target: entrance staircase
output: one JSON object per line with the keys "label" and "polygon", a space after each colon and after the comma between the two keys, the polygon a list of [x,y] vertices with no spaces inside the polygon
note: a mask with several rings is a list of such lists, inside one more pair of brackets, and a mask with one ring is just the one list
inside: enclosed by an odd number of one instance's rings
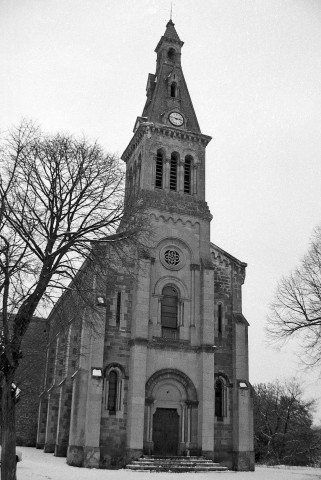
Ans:
{"label": "entrance staircase", "polygon": [[204,457],[190,456],[191,457],[183,456],[149,456],[145,455],[139,459],[132,462],[125,467],[133,471],[146,471],[169,472],[202,472],[211,471],[222,472],[227,471],[227,468]]}

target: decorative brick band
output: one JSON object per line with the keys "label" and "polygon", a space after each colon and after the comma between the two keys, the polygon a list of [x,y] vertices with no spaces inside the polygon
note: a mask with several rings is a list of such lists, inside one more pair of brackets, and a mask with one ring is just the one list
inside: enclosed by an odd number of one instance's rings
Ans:
{"label": "decorative brick band", "polygon": [[142,190],[141,194],[144,204],[151,208],[156,208],[159,210],[165,211],[172,213],[191,216],[209,221],[212,221],[212,215],[206,202],[189,195],[181,195],[176,192],[166,192],[163,190]]}
{"label": "decorative brick band", "polygon": [[213,345],[204,344],[200,346],[199,349],[200,352],[213,353],[215,352],[216,347]]}
{"label": "decorative brick band", "polygon": [[142,122],[134,134],[130,142],[120,158],[127,163],[133,152],[137,148],[141,141],[144,135],[151,132],[163,135],[167,137],[175,136],[176,137],[183,141],[185,140],[203,144],[205,147],[210,141],[212,137],[199,133],[182,130],[177,131],[177,128],[162,124],[157,124],[150,122]]}
{"label": "decorative brick band", "polygon": [[136,338],[129,340],[128,343],[129,346],[138,345],[147,346],[149,342],[148,343],[148,339],[141,337],[136,337]]}

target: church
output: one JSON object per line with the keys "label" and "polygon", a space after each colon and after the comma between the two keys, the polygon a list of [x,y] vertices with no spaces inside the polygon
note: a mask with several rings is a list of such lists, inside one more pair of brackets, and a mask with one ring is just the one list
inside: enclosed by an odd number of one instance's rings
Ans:
{"label": "church", "polygon": [[[69,325],[66,333],[51,332],[47,358],[45,386],[40,398],[37,447],[67,458],[69,465],[99,468],[120,468],[145,454],[164,456],[204,456],[233,470],[254,471],[253,418],[252,393],[249,381],[248,348],[248,323],[242,313],[242,289],[247,265],[210,241],[211,214],[205,199],[205,150],[212,137],[201,132],[180,64],[183,44],[171,19],[156,47],[156,72],[148,75],[145,104],[142,115],[137,117],[133,135],[122,156],[126,166],[126,194],[134,189],[143,193],[148,200],[148,213],[153,230],[153,244],[148,253],[137,257],[133,276],[120,268],[104,291],[97,291],[97,309],[84,306],[83,315],[95,319],[95,336],[86,322]],[[50,326],[54,325],[58,310],[64,311],[67,322],[69,295],[65,293],[49,316]]]}

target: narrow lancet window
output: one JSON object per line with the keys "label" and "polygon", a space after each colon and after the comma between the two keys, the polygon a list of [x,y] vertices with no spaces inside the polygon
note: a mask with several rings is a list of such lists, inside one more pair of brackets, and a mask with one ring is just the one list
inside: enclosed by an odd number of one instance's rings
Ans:
{"label": "narrow lancet window", "polygon": [[171,83],[170,88],[170,96],[174,98],[176,98],[177,94],[177,86],[176,82],[172,82],[174,83]]}
{"label": "narrow lancet window", "polygon": [[184,193],[189,194],[191,193],[191,169],[192,161],[191,157],[187,156],[185,159],[184,172]]}
{"label": "narrow lancet window", "polygon": [[121,307],[121,292],[118,292],[117,294],[116,311],[116,325],[118,326],[120,325]]}
{"label": "narrow lancet window", "polygon": [[171,157],[170,168],[170,190],[177,190],[177,166],[178,162],[177,155],[178,154],[172,153]]}
{"label": "narrow lancet window", "polygon": [[117,390],[117,374],[115,371],[111,371],[109,375],[109,379],[108,400],[107,409],[111,412],[115,412],[116,410]]}
{"label": "narrow lancet window", "polygon": [[222,308],[222,304],[218,304],[218,333],[221,334],[222,334],[222,323],[223,317],[222,312],[223,312]]}
{"label": "narrow lancet window", "polygon": [[157,154],[156,161],[156,165],[155,184],[155,188],[160,188],[160,190],[163,186],[163,156],[161,151],[158,151]]}
{"label": "narrow lancet window", "polygon": [[222,380],[218,379],[215,384],[215,416],[221,419],[224,415],[224,385]]}

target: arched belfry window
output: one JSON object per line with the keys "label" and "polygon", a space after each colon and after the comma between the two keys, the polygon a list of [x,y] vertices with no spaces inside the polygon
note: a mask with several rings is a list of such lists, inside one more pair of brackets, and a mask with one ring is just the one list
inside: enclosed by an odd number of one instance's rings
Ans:
{"label": "arched belfry window", "polygon": [[105,410],[107,410],[110,415],[114,415],[121,411],[122,411],[123,395],[123,381],[124,375],[122,370],[120,366],[116,366],[114,364],[108,368],[105,373],[104,384],[104,402]]}
{"label": "arched belfry window", "polygon": [[176,52],[174,48],[170,48],[167,53],[167,57],[169,61],[174,62],[175,62],[176,54]]}
{"label": "arched belfry window", "polygon": [[184,170],[184,193],[189,194],[191,193],[191,176],[192,160],[193,160],[191,156],[189,156],[189,155],[185,157]]}
{"label": "arched belfry window", "polygon": [[178,97],[177,96],[177,86],[176,82],[172,82],[170,86],[170,96],[174,98]]}
{"label": "arched belfry window", "polygon": [[222,377],[220,377],[216,380],[215,385],[215,415],[217,418],[217,420],[223,420],[223,417],[226,416],[226,388],[225,383]]}
{"label": "arched belfry window", "polygon": [[163,186],[163,154],[161,150],[159,150],[157,151],[156,160],[155,179],[155,188],[160,188],[160,190]]}
{"label": "arched belfry window", "polygon": [[178,154],[174,152],[171,154],[170,169],[170,190],[172,190],[176,191],[177,189],[177,174],[178,158]]}
{"label": "arched belfry window", "polygon": [[178,334],[178,291],[172,286],[165,286],[162,292],[161,311],[161,316],[162,336],[170,338],[177,338]]}

